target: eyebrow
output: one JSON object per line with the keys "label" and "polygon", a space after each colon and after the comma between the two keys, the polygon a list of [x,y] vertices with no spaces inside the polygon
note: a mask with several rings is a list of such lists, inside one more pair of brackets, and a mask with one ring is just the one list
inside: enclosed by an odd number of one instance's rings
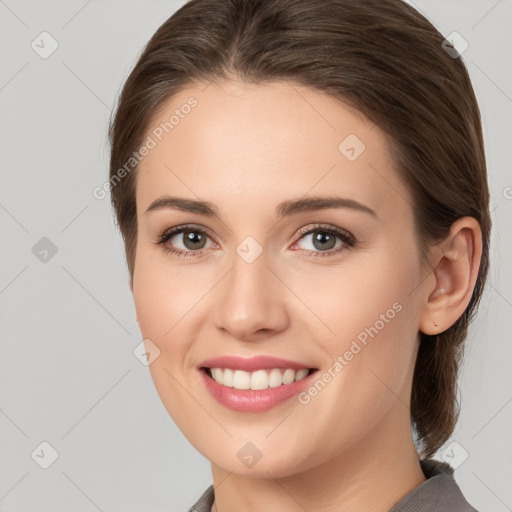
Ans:
{"label": "eyebrow", "polygon": [[[317,196],[311,197],[288,200],[281,203],[276,207],[276,214],[278,218],[282,218],[299,214],[299,213],[310,212],[333,208],[341,208],[350,209],[377,217],[375,211],[363,204],[351,199],[334,196]],[[190,199],[173,196],[164,196],[157,199],[150,204],[145,213],[162,209],[175,209],[208,217],[219,216],[219,212],[216,206],[210,202]]]}

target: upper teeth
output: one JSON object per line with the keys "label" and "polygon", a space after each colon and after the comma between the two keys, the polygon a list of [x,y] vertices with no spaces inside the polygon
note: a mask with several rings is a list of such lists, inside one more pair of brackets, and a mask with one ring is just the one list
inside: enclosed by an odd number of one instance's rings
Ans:
{"label": "upper teeth", "polygon": [[283,384],[291,384],[292,382],[301,380],[308,375],[309,369],[305,369],[296,370],[288,368],[283,372],[279,369],[263,370],[259,370],[252,372],[248,372],[241,370],[235,370],[227,368],[211,368],[210,371],[213,379],[218,383],[228,387],[233,387],[236,389],[241,389],[263,390],[269,387],[277,387]]}

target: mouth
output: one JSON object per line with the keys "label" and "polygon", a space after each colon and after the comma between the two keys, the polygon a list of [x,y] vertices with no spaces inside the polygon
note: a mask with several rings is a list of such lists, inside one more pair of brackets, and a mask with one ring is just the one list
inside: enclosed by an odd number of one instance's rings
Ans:
{"label": "mouth", "polygon": [[241,412],[260,412],[268,410],[290,399],[310,385],[318,368],[309,367],[303,363],[289,361],[267,356],[248,358],[229,356],[224,356],[202,362],[197,368],[207,390],[220,404],[229,409]]}

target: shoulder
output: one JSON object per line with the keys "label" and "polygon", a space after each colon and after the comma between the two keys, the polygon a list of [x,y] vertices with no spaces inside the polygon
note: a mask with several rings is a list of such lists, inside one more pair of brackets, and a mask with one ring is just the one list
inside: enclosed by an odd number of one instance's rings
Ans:
{"label": "shoulder", "polygon": [[420,464],[427,480],[407,495],[389,511],[392,512],[420,512],[424,511],[433,512],[479,512],[467,502],[453,476],[453,469],[447,463],[433,459],[420,460]]}
{"label": "shoulder", "polygon": [[[388,512],[479,512],[467,502],[453,476],[453,469],[446,463],[432,459],[427,459],[419,462],[427,480],[403,498]],[[214,499],[214,488],[211,484],[191,508],[186,512],[210,512]]]}
{"label": "shoulder", "polygon": [[187,512],[210,512],[212,505],[214,501],[214,489],[213,484],[207,488],[201,496],[192,507],[189,508]]}

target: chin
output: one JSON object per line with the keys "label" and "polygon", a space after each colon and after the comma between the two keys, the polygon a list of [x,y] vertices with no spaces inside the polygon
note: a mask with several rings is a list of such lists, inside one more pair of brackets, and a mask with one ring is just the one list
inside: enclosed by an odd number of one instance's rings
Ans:
{"label": "chin", "polygon": [[[268,446],[268,448],[263,447],[259,450],[249,442],[244,444],[240,448],[237,446],[221,448],[225,454],[219,458],[219,452],[212,452],[210,444],[206,453],[201,452],[213,465],[227,472],[242,476],[257,478],[268,478],[269,474],[275,478],[283,478],[288,477],[309,469],[308,463],[302,456],[306,456],[302,447],[290,447],[289,451],[280,450],[273,447]],[[301,454],[301,460],[297,459],[297,453]],[[314,462],[311,460],[309,465],[314,466]],[[233,452],[233,456],[229,455]]]}

